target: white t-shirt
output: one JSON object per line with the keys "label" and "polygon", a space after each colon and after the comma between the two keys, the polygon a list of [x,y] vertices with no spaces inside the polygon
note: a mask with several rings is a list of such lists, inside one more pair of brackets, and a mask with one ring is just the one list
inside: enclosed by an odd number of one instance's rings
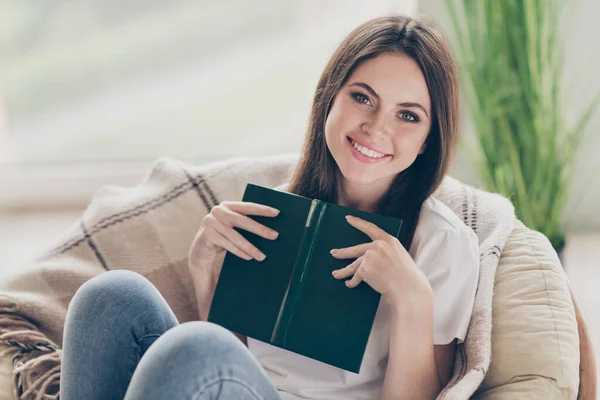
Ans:
{"label": "white t-shirt", "polygon": [[[472,312],[479,274],[479,252],[478,239],[474,231],[462,222],[457,215],[439,200],[431,197],[424,202],[410,252],[416,264],[424,273],[433,289],[434,301],[434,345],[448,344],[456,337],[460,343],[464,340]],[[360,371],[356,374],[248,337],[248,348],[264,369],[284,400],[311,399],[380,399],[388,360],[391,319],[389,306],[382,296],[366,348]]]}

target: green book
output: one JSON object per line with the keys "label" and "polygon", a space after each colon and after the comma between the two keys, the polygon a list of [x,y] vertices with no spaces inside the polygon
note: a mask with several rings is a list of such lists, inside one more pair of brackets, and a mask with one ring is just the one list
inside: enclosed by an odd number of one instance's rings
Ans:
{"label": "green book", "polygon": [[332,248],[344,248],[372,241],[370,237],[347,222],[345,215],[353,215],[373,223],[394,237],[399,236],[402,220],[390,217],[366,212],[249,183],[246,187],[242,200],[267,205],[281,210],[277,217],[248,216],[258,222],[279,232],[277,240],[270,240],[242,229],[234,228],[267,256],[262,262],[242,259],[231,253],[226,254],[207,320],[230,330],[357,374],[360,368],[381,295],[364,282],[351,289],[344,284],[347,279],[335,279],[331,272],[349,265],[354,259],[336,259],[329,253]]}

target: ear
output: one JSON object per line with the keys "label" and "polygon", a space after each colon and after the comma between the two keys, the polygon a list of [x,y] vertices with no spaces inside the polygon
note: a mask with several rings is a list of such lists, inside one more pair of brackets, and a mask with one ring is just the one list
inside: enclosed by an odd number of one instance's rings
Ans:
{"label": "ear", "polygon": [[418,154],[420,155],[424,153],[426,149],[427,145],[427,141],[425,141],[421,147]]}

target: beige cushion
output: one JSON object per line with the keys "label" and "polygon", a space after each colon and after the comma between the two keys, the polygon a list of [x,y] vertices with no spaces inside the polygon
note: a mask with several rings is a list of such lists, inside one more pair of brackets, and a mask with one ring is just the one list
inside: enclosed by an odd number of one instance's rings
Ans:
{"label": "beige cushion", "polygon": [[527,228],[519,221],[503,250],[496,275],[493,301],[492,356],[490,368],[476,398],[488,400],[505,399],[576,399],[579,381],[579,340],[573,304],[569,292],[567,279],[556,253],[545,236]]}
{"label": "beige cushion", "polygon": [[[12,367],[11,356],[5,356],[0,358],[0,400],[15,400],[13,395],[12,382]],[[0,353],[8,347],[0,342]]]}
{"label": "beige cushion", "polygon": [[[547,239],[539,233],[528,229],[519,223],[511,234],[502,254],[496,276],[493,304],[492,360],[488,373],[478,392],[477,399],[494,400],[519,399],[576,399],[579,378],[579,341],[573,305],[569,293],[565,274],[555,253]],[[10,358],[0,359],[0,400],[12,400],[11,365]],[[5,347],[0,344],[0,351]]]}

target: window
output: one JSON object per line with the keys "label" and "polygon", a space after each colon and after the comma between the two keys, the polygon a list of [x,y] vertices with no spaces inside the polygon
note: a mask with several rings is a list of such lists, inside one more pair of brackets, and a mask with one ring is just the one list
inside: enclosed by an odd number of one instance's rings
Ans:
{"label": "window", "polygon": [[354,27],[369,18],[391,11],[411,13],[415,0],[377,0],[366,2],[346,0],[230,0],[222,1],[166,0],[44,1],[7,0],[0,4],[0,170],[5,186],[7,176],[17,182],[37,168],[52,176],[63,168],[86,165],[67,175],[74,177],[87,171],[97,171],[99,164],[109,177],[123,165],[138,162],[147,166],[150,161],[164,155],[193,160],[207,160],[243,155],[261,155],[300,151],[313,92],[323,67],[340,40]]}

